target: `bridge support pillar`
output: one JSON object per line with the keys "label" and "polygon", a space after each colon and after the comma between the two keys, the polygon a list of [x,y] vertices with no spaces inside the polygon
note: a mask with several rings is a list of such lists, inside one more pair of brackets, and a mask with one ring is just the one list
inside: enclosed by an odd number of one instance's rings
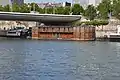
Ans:
{"label": "bridge support pillar", "polygon": [[41,24],[40,20],[39,22],[36,22],[36,27],[39,27]]}

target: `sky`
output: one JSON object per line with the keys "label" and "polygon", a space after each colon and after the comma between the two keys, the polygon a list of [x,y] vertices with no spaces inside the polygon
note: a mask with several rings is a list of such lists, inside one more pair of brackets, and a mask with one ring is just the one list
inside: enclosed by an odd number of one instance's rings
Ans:
{"label": "sky", "polygon": [[53,1],[58,2],[67,2],[65,1],[70,2],[72,1],[70,0],[25,0],[26,3],[33,2],[39,3],[44,2],[55,2]]}

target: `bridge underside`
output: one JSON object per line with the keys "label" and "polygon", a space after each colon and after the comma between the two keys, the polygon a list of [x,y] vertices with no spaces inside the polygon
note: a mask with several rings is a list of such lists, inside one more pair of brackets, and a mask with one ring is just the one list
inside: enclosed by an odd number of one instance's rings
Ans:
{"label": "bridge underside", "polygon": [[23,13],[7,13],[3,12],[1,13],[0,11],[0,20],[4,20],[17,21],[15,20],[20,21],[31,21],[40,22],[46,24],[62,24],[60,23],[64,24],[68,24],[73,22],[74,21],[80,20],[81,16],[73,15],[59,15],[45,14],[35,14],[25,13],[27,14]]}

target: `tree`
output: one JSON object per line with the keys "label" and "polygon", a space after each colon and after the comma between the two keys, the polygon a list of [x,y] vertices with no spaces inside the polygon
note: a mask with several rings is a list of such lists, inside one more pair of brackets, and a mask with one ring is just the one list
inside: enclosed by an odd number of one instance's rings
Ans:
{"label": "tree", "polygon": [[35,11],[39,12],[39,8],[38,4],[34,3],[32,3],[30,4],[31,8],[31,11]]}
{"label": "tree", "polygon": [[102,2],[98,5],[97,9],[99,12],[99,18],[104,19],[108,19],[108,16],[109,12],[112,12],[112,9],[111,0],[102,0]]}
{"label": "tree", "polygon": [[40,8],[39,9],[39,13],[41,14],[45,13],[44,9]]}
{"label": "tree", "polygon": [[113,16],[117,17],[116,18],[120,19],[120,7],[119,9],[120,4],[120,0],[114,0],[113,3]]}
{"label": "tree", "polygon": [[64,10],[64,8],[62,7],[56,7],[55,13],[58,14],[63,14]]}
{"label": "tree", "polygon": [[69,15],[70,13],[70,7],[68,6],[66,6],[63,11],[64,16],[65,15]]}
{"label": "tree", "polygon": [[0,11],[3,11],[3,8],[1,4],[0,7]]}
{"label": "tree", "polygon": [[12,6],[12,11],[15,12],[20,12],[20,6],[18,4],[14,3]]}
{"label": "tree", "polygon": [[38,4],[35,4],[35,11],[39,12],[40,8],[39,8]]}
{"label": "tree", "polygon": [[79,15],[84,12],[84,11],[83,7],[78,4],[74,4],[74,6],[72,8],[73,15]]}
{"label": "tree", "polygon": [[51,7],[47,8],[45,9],[47,9],[47,13],[50,14],[54,13],[53,12],[53,8]]}
{"label": "tree", "polygon": [[95,7],[92,5],[88,5],[88,6],[85,11],[85,16],[90,20],[94,20],[97,15]]}
{"label": "tree", "polygon": [[30,11],[30,6],[29,8],[27,4],[22,4],[20,8],[20,12],[23,13],[29,13]]}
{"label": "tree", "polygon": [[31,10],[32,11],[36,10],[35,9],[35,3],[32,3],[30,4]]}
{"label": "tree", "polygon": [[4,5],[3,11],[8,12],[10,12],[10,7],[11,6],[7,5],[5,7]]}

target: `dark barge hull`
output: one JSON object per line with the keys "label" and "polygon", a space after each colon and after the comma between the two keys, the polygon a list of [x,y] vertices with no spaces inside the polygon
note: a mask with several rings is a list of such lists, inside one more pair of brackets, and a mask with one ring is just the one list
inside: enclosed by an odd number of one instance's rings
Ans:
{"label": "dark barge hull", "polygon": [[120,42],[120,35],[110,35],[109,40],[109,41],[116,42]]}
{"label": "dark barge hull", "polygon": [[109,41],[114,42],[120,42],[120,38],[109,38]]}

